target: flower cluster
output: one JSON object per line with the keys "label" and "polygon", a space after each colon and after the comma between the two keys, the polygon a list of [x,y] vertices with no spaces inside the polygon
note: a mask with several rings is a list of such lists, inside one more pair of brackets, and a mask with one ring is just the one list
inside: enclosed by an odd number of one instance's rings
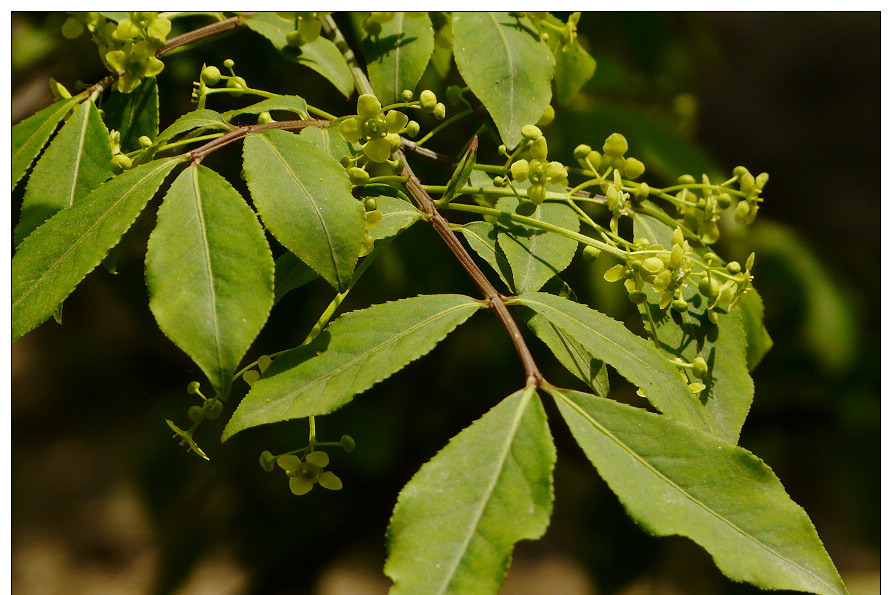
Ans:
{"label": "flower cluster", "polygon": [[[331,471],[324,470],[330,463],[329,455],[325,451],[316,450],[311,445],[303,449],[280,455],[274,455],[269,451],[263,451],[259,458],[259,464],[266,472],[274,472],[276,465],[284,471],[289,480],[289,486],[292,493],[296,495],[303,495],[312,490],[316,483],[329,490],[340,490],[343,486],[342,481]],[[344,434],[340,441],[331,443],[315,443],[331,446],[339,446],[347,452],[352,452],[356,446],[352,437]],[[297,453],[308,451],[303,457]]]}
{"label": "flower cluster", "polygon": [[377,163],[383,163],[389,160],[391,155],[400,147],[401,142],[400,133],[406,131],[409,123],[409,117],[395,109],[383,114],[381,104],[375,96],[370,94],[364,94],[359,97],[357,107],[357,115],[346,118],[338,124],[338,132],[347,142],[356,143],[362,143],[363,154],[371,161]]}
{"label": "flower cluster", "polygon": [[520,159],[511,164],[510,170],[512,178],[518,182],[523,182],[529,179],[531,185],[527,190],[527,198],[536,205],[542,204],[546,195],[546,184],[566,185],[568,173],[565,166],[556,161],[548,162],[547,157],[547,143],[539,128],[534,125],[523,126],[522,133],[530,142],[530,160]]}
{"label": "flower cluster", "polygon": [[142,80],[147,77],[154,77],[163,70],[164,64],[156,56],[157,50],[163,46],[171,29],[171,23],[167,18],[161,17],[155,12],[130,12],[130,16],[115,23],[95,12],[74,13],[63,24],[62,34],[68,38],[74,38],[88,30],[99,49],[99,54],[103,63],[109,70],[122,72],[117,82],[117,90],[123,93],[129,93],[136,89]]}

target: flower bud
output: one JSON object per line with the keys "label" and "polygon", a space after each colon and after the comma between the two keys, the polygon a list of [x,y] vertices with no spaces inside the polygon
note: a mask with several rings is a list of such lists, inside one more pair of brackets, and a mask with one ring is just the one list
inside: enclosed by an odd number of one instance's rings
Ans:
{"label": "flower bud", "polygon": [[510,169],[513,180],[519,182],[523,182],[528,178],[529,172],[529,162],[524,159],[513,162]]}
{"label": "flower bud", "polygon": [[343,435],[340,440],[341,446],[346,452],[352,452],[355,448],[355,441],[351,436],[347,435]]}
{"label": "flower bud", "polygon": [[538,184],[530,187],[527,191],[527,198],[532,202],[537,205],[541,205],[544,201],[546,194],[546,189],[544,185]]}
{"label": "flower bud", "polygon": [[684,312],[688,310],[689,306],[688,302],[682,299],[677,299],[672,301],[671,306],[673,310],[680,312]]}
{"label": "flower bud", "polygon": [[223,403],[219,400],[214,399],[212,402],[206,413],[206,417],[211,420],[218,419],[222,413],[223,409]]}
{"label": "flower bud", "polygon": [[214,66],[206,66],[202,69],[200,77],[202,82],[207,85],[210,86],[216,85],[220,80],[221,74],[218,68]]}
{"label": "flower bud", "polygon": [[188,408],[187,415],[190,421],[197,422],[201,421],[204,417],[205,413],[203,408],[200,406],[195,405]]}
{"label": "flower bud", "polygon": [[146,148],[152,146],[153,143],[151,139],[147,136],[143,135],[138,138],[138,142],[141,147]]}
{"label": "flower bud", "polygon": [[615,282],[621,280],[625,275],[625,266],[622,264],[618,264],[609,269],[605,272],[604,277],[605,281],[610,282]]}
{"label": "flower bud", "polygon": [[708,372],[708,367],[706,361],[702,357],[698,356],[693,360],[692,365],[693,365],[692,370],[693,374],[696,378],[701,379],[705,377]]}
{"label": "flower bud", "polygon": [[628,296],[630,301],[634,304],[640,304],[644,303],[647,299],[645,292],[638,290],[630,292]]}
{"label": "flower bud", "polygon": [[584,160],[592,152],[592,148],[589,145],[581,144],[574,149],[573,155],[575,159],[580,160]]}
{"label": "flower bud", "polygon": [[555,115],[555,111],[552,105],[549,104],[537,122],[537,126],[543,127],[549,125],[554,119]]}
{"label": "flower bud", "polygon": [[[244,78],[239,76],[234,76],[236,77],[228,78],[226,86],[227,88],[236,89],[243,89],[247,88],[247,84]],[[243,95],[243,92],[239,91],[237,92],[233,92],[230,94],[234,97],[239,97]]]}
{"label": "flower bud", "polygon": [[755,179],[755,185],[757,189],[762,190],[767,183],[770,175],[766,172],[761,172]]}
{"label": "flower bud", "polygon": [[731,206],[732,200],[729,194],[725,193],[719,193],[717,200],[717,204],[720,209],[726,209]]}
{"label": "flower bud", "polygon": [[530,154],[533,159],[537,159],[544,160],[547,156],[547,143],[545,137],[540,137],[534,140],[530,149]]}
{"label": "flower bud", "polygon": [[584,247],[582,254],[583,258],[588,262],[592,262],[601,254],[601,250],[594,246],[588,245]]}
{"label": "flower bud", "polygon": [[370,178],[368,173],[364,169],[356,167],[351,167],[346,170],[352,184],[356,186],[362,186],[368,183]]}
{"label": "flower bud", "polygon": [[118,154],[113,157],[110,164],[111,168],[114,173],[120,173],[132,167],[132,162],[130,158],[126,155],[122,154]]}
{"label": "flower bud", "polygon": [[603,148],[604,153],[607,154],[618,157],[624,155],[628,149],[628,143],[625,137],[621,134],[617,133],[612,133],[605,141]]}
{"label": "flower bud", "polygon": [[746,270],[752,270],[754,264],[755,254],[753,251],[748,257],[745,266]]}
{"label": "flower bud", "polygon": [[521,128],[521,133],[524,138],[534,141],[542,136],[542,132],[537,126],[531,125],[526,125]]}
{"label": "flower bud", "polygon": [[742,199],[737,205],[735,212],[735,221],[739,224],[745,224],[746,220],[749,215],[750,211],[750,206],[748,202]]}
{"label": "flower bud", "polygon": [[422,91],[419,97],[420,105],[423,111],[428,112],[432,112],[435,108],[437,104],[437,99],[435,94],[431,91],[426,89],[427,90]]}
{"label": "flower bud", "polygon": [[740,186],[740,190],[746,194],[750,194],[755,187],[755,180],[751,173],[746,173],[740,178],[739,182]]}
{"label": "flower bud", "polygon": [[692,184],[697,183],[695,179],[692,175],[688,174],[683,175],[678,177],[676,182],[679,184]]}
{"label": "flower bud", "polygon": [[644,164],[638,159],[629,157],[631,158],[626,158],[624,168],[625,177],[631,180],[633,180],[643,174],[645,170]]}
{"label": "flower bud", "polygon": [[726,269],[730,274],[734,275],[738,274],[741,270],[740,264],[735,261],[731,261],[726,265]]}
{"label": "flower bud", "polygon": [[275,467],[276,458],[270,451],[266,450],[261,453],[259,459],[259,463],[261,467],[264,471],[270,472],[274,471]]}
{"label": "flower bud", "polygon": [[223,63],[223,66],[228,69],[232,69],[234,66],[234,61],[231,59],[225,59]]}
{"label": "flower bud", "polygon": [[747,168],[743,166],[736,166],[733,171],[733,175],[737,177],[739,179],[743,177],[745,175],[749,173]]}
{"label": "flower bud", "polygon": [[197,394],[200,388],[200,383],[197,381],[192,381],[187,385],[187,389],[186,389],[188,394]]}
{"label": "flower bud", "polygon": [[654,274],[659,273],[663,269],[664,265],[663,261],[659,258],[654,256],[655,257],[649,257],[643,260],[641,264],[642,268],[648,272]]}
{"label": "flower bud", "polygon": [[364,211],[368,212],[375,211],[378,207],[376,200],[372,197],[368,197],[363,200]]}
{"label": "flower bud", "polygon": [[257,124],[268,124],[274,122],[274,121],[269,112],[263,112],[258,115]]}

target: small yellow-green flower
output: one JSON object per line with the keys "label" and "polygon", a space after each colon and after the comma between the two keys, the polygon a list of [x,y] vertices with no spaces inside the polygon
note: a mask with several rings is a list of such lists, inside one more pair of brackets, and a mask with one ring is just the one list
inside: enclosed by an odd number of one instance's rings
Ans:
{"label": "small yellow-green flower", "polygon": [[363,152],[369,160],[378,163],[385,163],[399,147],[401,143],[400,133],[406,130],[409,121],[407,116],[401,112],[391,109],[386,115],[381,113],[381,104],[374,95],[366,94],[359,97],[357,107],[357,115],[347,118],[339,123],[338,130],[343,139],[352,143],[363,143]]}
{"label": "small yellow-green flower", "polygon": [[155,57],[155,49],[152,44],[146,41],[140,41],[135,43],[126,43],[123,48],[106,53],[105,58],[110,67],[123,72],[117,83],[118,90],[123,93],[129,93],[136,89],[142,78],[155,76],[163,70],[164,66],[163,62]]}
{"label": "small yellow-green flower", "polygon": [[283,455],[277,458],[277,464],[289,474],[289,487],[294,495],[302,495],[308,493],[316,483],[329,490],[340,490],[343,486],[341,481],[332,471],[324,471],[324,467],[329,464],[329,455],[322,451],[313,451],[306,455],[303,461],[296,455]]}
{"label": "small yellow-green flower", "polygon": [[547,162],[547,143],[544,136],[540,136],[531,143],[530,154],[532,158],[529,162],[524,159],[518,160],[511,165],[512,178],[521,183],[529,178],[531,185],[527,192],[527,197],[537,205],[542,204],[546,195],[546,185],[549,183],[561,185],[566,185],[568,173],[564,165],[556,161]]}

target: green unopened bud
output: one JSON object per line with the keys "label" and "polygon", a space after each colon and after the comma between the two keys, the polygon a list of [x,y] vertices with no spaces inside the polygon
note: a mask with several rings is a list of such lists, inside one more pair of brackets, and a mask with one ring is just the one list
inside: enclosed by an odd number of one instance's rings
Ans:
{"label": "green unopened bud", "polygon": [[439,120],[443,120],[446,115],[446,108],[445,104],[441,103],[437,103],[432,113],[435,118]]}
{"label": "green unopened bud", "polygon": [[228,59],[228,58],[224,60],[223,65],[225,68],[230,69],[234,68],[234,61],[231,59]]}
{"label": "green unopened bud", "polygon": [[757,189],[762,190],[767,183],[770,175],[766,172],[761,172],[755,179],[755,185]]}
{"label": "green unopened bud", "polygon": [[644,164],[638,159],[630,157],[625,159],[624,169],[625,177],[628,179],[633,180],[643,174],[645,170]]}
{"label": "green unopened bud", "polygon": [[114,173],[120,173],[132,167],[132,160],[126,155],[122,154],[118,154],[113,157],[110,164],[111,168]]}
{"label": "green unopened bud", "polygon": [[368,212],[375,211],[378,207],[376,200],[372,197],[368,197],[363,200],[364,211]]}
{"label": "green unopened bud", "polygon": [[[244,78],[239,76],[231,77],[227,81],[226,87],[232,89],[247,89],[247,84]],[[243,95],[243,91],[231,92],[232,97],[239,97]]]}
{"label": "green unopened bud", "polygon": [[358,186],[362,186],[368,183],[370,176],[364,169],[356,167],[351,167],[347,169],[347,173],[350,179],[351,184]]}
{"label": "green unopened bud", "polygon": [[537,126],[531,125],[526,125],[521,128],[521,133],[523,137],[529,140],[536,140],[542,136],[542,132]]}
{"label": "green unopened bud", "polygon": [[640,304],[644,303],[647,299],[645,292],[637,290],[629,293],[629,300],[634,304]]}
{"label": "green unopened bud", "polygon": [[362,25],[363,28],[369,36],[377,36],[381,33],[382,29],[381,23],[375,20],[370,17],[363,20]]}
{"label": "green unopened bud", "polygon": [[530,148],[530,154],[533,159],[538,159],[542,160],[546,159],[547,155],[547,142],[544,137],[540,137],[534,140]]}
{"label": "green unopened bud", "polygon": [[138,138],[138,142],[139,144],[142,148],[146,148],[152,146],[153,142],[148,136],[143,135]]}
{"label": "green unopened bud", "polygon": [[197,422],[201,421],[204,417],[205,413],[204,409],[200,406],[195,405],[188,408],[187,415],[190,421]]}
{"label": "green unopened bud", "polygon": [[275,122],[269,112],[263,112],[258,115],[257,124],[269,124]]}
{"label": "green unopened bud", "polygon": [[673,310],[680,312],[684,312],[688,310],[689,306],[688,302],[684,300],[680,299],[672,300],[671,306]]}
{"label": "green unopened bud", "polygon": [[206,413],[206,417],[211,420],[218,419],[222,413],[223,409],[223,403],[219,400],[214,400],[211,404]]}
{"label": "green unopened bud", "polygon": [[733,175],[737,177],[739,179],[743,177],[745,175],[749,173],[747,168],[743,166],[736,166],[733,171]]}
{"label": "green unopened bud", "polygon": [[677,226],[673,232],[672,239],[672,244],[679,246],[683,245],[684,239],[684,235],[682,229]]}
{"label": "green unopened bud", "polygon": [[732,202],[731,196],[726,193],[720,193],[717,198],[717,204],[720,209],[726,209],[731,206]]}
{"label": "green unopened bud", "polygon": [[663,261],[657,257],[650,257],[643,260],[641,264],[642,268],[648,272],[655,274],[659,272],[663,269],[664,265]]}
{"label": "green unopened bud", "polygon": [[588,145],[584,144],[579,144],[574,150],[573,155],[575,159],[580,160],[584,160],[592,152],[592,148]]}
{"label": "green unopened bud", "polygon": [[601,250],[594,246],[588,245],[584,247],[582,254],[583,258],[588,262],[592,262],[601,254]]}
{"label": "green unopened bud", "polygon": [[510,169],[513,180],[519,182],[523,182],[528,178],[530,166],[528,160],[523,159],[513,162]]}
{"label": "green unopened bud", "polygon": [[259,463],[261,467],[264,471],[271,472],[275,469],[276,458],[270,451],[266,450],[261,453],[259,459]]}
{"label": "green unopened bud", "polygon": [[754,265],[755,254],[753,251],[748,257],[746,261],[745,266],[746,270],[752,270],[752,269]]}
{"label": "green unopened bud", "polygon": [[730,261],[726,266],[727,271],[731,274],[734,275],[738,274],[741,270],[740,264],[736,261]]}
{"label": "green unopened bud", "polygon": [[548,105],[538,121],[537,122],[537,126],[544,127],[550,124],[554,120],[555,116],[555,111],[552,105]]}
{"label": "green unopened bud", "polygon": [[537,205],[541,205],[544,201],[546,194],[546,189],[544,185],[538,184],[536,185],[532,185],[527,191],[527,196],[530,201]]}
{"label": "green unopened bud", "polygon": [[740,187],[741,192],[748,194],[755,188],[755,180],[751,173],[746,173],[741,177],[739,181]]}
{"label": "green unopened bud", "polygon": [[85,30],[83,23],[75,17],[70,17],[63,23],[62,30],[63,36],[68,39],[74,39],[80,36]]}
{"label": "green unopened bud", "polygon": [[707,375],[708,371],[708,367],[706,361],[702,357],[698,356],[693,360],[692,365],[692,371],[695,377],[699,379],[703,378]]}
{"label": "green unopened bud", "polygon": [[604,277],[605,281],[610,282],[615,282],[620,280],[625,277],[625,266],[622,264],[618,264],[609,269],[605,272]]}
{"label": "green unopened bud", "polygon": [[677,180],[678,184],[692,184],[696,183],[695,178],[689,174],[685,174],[678,177]]}
{"label": "green unopened bud", "polygon": [[347,435],[343,435],[340,440],[341,446],[346,452],[352,452],[355,448],[355,441],[351,436]]}
{"label": "green unopened bud", "polygon": [[684,250],[680,244],[674,244],[671,252],[669,264],[672,269],[677,269],[683,264]]}
{"label": "green unopened bud", "polygon": [[431,90],[425,90],[420,93],[419,99],[420,105],[423,111],[432,112],[435,108],[437,104],[437,97]]}
{"label": "green unopened bud", "polygon": [[737,205],[734,216],[735,220],[738,224],[745,224],[750,212],[750,206],[748,202],[742,199]]}
{"label": "green unopened bud", "polygon": [[200,383],[197,381],[192,381],[187,385],[187,389],[186,389],[188,394],[195,394],[199,392],[200,387]]}
{"label": "green unopened bud", "polygon": [[420,126],[418,122],[414,121],[409,121],[405,128],[404,133],[407,137],[414,138],[420,131]]}
{"label": "green unopened bud", "polygon": [[603,148],[604,153],[617,157],[622,156],[628,151],[628,143],[625,137],[619,133],[612,133],[605,141]]}
{"label": "green unopened bud", "polygon": [[714,291],[713,282],[707,277],[703,277],[698,284],[698,289],[701,294],[707,297],[710,297],[714,295]]}
{"label": "green unopened bud", "polygon": [[221,74],[218,68],[214,66],[205,66],[202,70],[200,76],[203,83],[209,86],[215,85],[219,82],[221,78]]}

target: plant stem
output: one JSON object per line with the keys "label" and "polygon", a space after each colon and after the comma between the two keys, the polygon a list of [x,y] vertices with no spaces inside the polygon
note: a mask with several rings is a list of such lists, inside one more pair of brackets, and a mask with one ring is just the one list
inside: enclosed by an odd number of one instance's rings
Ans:
{"label": "plant stem", "polygon": [[424,213],[436,232],[441,238],[484,295],[490,307],[496,314],[508,333],[520,358],[526,374],[528,384],[540,385],[544,380],[514,319],[507,310],[503,297],[489,281],[462,245],[450,227],[448,221],[441,216],[432,199],[410,167],[403,152],[399,151],[396,156],[404,165],[402,173],[408,177],[406,187],[419,209]]}
{"label": "plant stem", "polygon": [[199,40],[238,28],[244,25],[244,20],[253,15],[254,13],[246,12],[238,16],[214,23],[208,25],[183,34],[168,40],[155,54],[159,58],[165,54],[179,47],[187,45]]}
{"label": "plant stem", "polygon": [[420,146],[440,131],[453,123],[470,114],[473,113],[473,109],[467,109],[463,111],[455,114],[438,125],[418,141],[416,142],[416,146]]}
{"label": "plant stem", "polygon": [[325,128],[331,123],[327,120],[287,120],[284,121],[258,125],[248,125],[236,128],[220,137],[216,138],[196,149],[190,152],[190,159],[193,163],[199,160],[209,153],[238,140],[250,133],[255,133],[270,129],[293,130],[298,130],[309,127],[316,127]]}

